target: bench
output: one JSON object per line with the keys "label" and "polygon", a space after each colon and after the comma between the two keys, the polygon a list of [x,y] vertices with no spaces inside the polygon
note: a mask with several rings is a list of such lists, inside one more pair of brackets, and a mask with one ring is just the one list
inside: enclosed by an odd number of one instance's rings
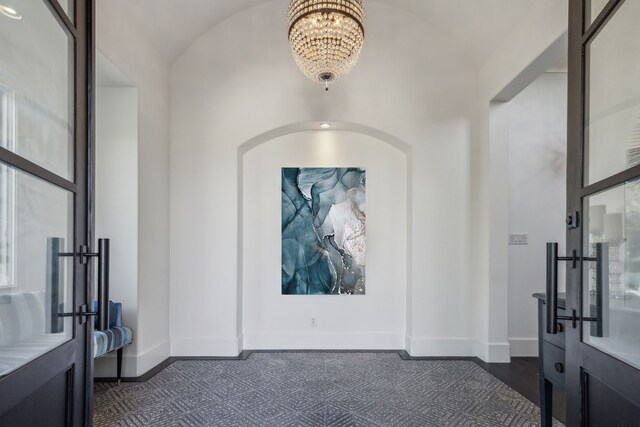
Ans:
{"label": "bench", "polygon": [[[47,325],[47,312],[45,304],[46,292],[14,292],[0,294],[0,377],[4,376],[34,359],[41,356],[70,339],[67,332],[50,333],[52,325]],[[132,342],[132,330],[122,325],[122,304],[109,301],[109,317],[108,328],[103,330],[93,330],[93,358],[101,357],[113,351],[117,351],[117,380],[121,380],[123,349]]]}

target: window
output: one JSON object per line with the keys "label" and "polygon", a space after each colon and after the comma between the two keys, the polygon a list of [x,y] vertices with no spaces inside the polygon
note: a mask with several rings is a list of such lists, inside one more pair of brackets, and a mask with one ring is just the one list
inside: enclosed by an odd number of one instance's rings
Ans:
{"label": "window", "polygon": [[[15,195],[15,170],[3,164],[0,164],[0,288],[7,288],[16,286],[15,277]],[[15,111],[15,95],[13,90],[0,83],[0,146],[11,151],[15,151],[16,116]]]}

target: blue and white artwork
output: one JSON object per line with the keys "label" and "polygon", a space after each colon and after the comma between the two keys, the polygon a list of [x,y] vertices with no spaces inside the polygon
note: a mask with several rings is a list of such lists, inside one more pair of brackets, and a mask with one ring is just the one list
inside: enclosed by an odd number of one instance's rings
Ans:
{"label": "blue and white artwork", "polygon": [[282,168],[282,295],[365,295],[366,227],[366,171],[360,168]]}

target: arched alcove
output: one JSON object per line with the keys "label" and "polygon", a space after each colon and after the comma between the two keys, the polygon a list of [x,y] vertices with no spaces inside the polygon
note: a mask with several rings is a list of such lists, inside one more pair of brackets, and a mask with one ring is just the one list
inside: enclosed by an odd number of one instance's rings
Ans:
{"label": "arched alcove", "polygon": [[[384,2],[372,1],[368,7],[368,43],[350,77],[336,83],[328,93],[310,82],[298,71],[279,26],[283,14],[267,2],[248,9],[221,22],[197,40],[171,67],[171,203],[170,291],[171,355],[176,356],[236,356],[243,343],[242,307],[243,257],[242,197],[243,158],[259,146],[284,135],[319,129],[319,119],[334,124],[329,132],[346,131],[380,140],[393,150],[408,153],[407,194],[411,195],[406,212],[410,238],[405,251],[407,276],[405,338],[398,346],[417,356],[469,356],[474,354],[473,283],[469,280],[468,251],[460,251],[460,243],[469,239],[470,209],[470,148],[474,117],[473,110],[477,74],[441,32],[404,10]],[[390,39],[384,28],[400,25],[403,30]],[[399,45],[414,49],[415,55],[403,55]],[[271,250],[279,255],[279,239]],[[279,259],[269,265],[281,265]]]}
{"label": "arched alcove", "polygon": [[[411,147],[396,138],[376,129],[345,123],[332,123],[331,130],[320,130],[319,123],[309,122],[282,127],[263,134],[241,145],[238,150],[238,210],[239,214],[238,259],[238,320],[245,349],[395,349],[404,347],[410,304],[406,301],[409,294],[411,235]],[[280,260],[281,167],[350,167],[367,168],[367,291],[365,296],[281,296]],[[319,322],[314,328],[310,323],[311,316]]]}

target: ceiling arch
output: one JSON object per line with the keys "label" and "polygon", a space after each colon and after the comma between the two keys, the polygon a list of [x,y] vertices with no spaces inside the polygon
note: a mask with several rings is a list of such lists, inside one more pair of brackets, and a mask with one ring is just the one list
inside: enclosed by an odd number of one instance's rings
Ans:
{"label": "ceiling arch", "polygon": [[[321,128],[321,122],[313,121],[307,122],[296,123],[279,127],[263,133],[245,142],[238,147],[238,155],[241,157],[258,146],[282,136],[289,135],[294,133],[311,132],[318,132]],[[408,156],[412,155],[412,146],[398,138],[384,131],[368,126],[349,122],[331,121],[331,131],[344,131],[356,133],[368,136],[379,140],[384,143],[393,147]]]}
{"label": "ceiling arch", "polygon": [[[479,66],[496,48],[501,40],[513,30],[532,7],[531,0],[365,0],[365,4],[370,1],[381,1],[404,9],[415,15],[422,17],[428,25],[432,25],[442,32],[467,55],[471,63]],[[166,0],[111,0],[112,7],[117,7],[121,13],[126,13],[147,37],[151,43],[168,63],[172,63],[205,32],[224,20],[246,9],[262,3],[272,2],[274,7],[280,7],[283,11],[282,29],[275,29],[285,31],[288,0],[190,0],[186,1]]]}

